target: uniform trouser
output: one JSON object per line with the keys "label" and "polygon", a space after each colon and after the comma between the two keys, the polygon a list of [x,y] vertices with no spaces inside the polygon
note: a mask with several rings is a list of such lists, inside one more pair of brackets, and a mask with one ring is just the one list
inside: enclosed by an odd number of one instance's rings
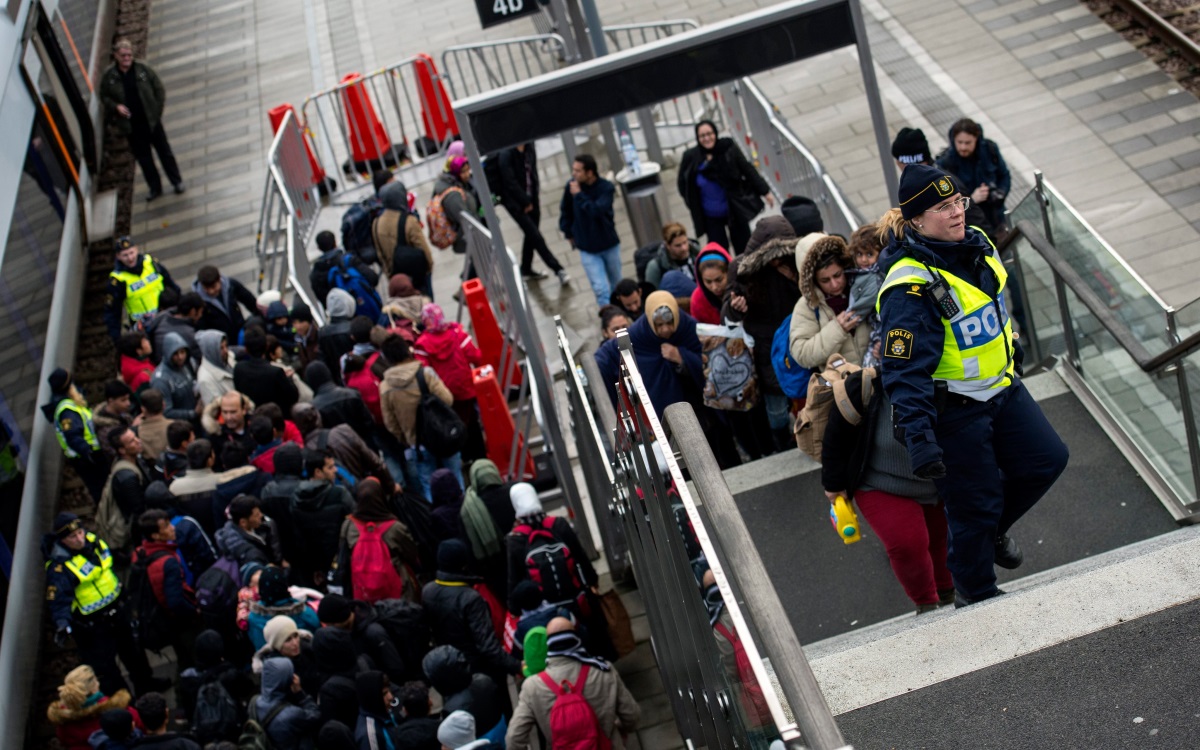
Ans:
{"label": "uniform trouser", "polygon": [[72,624],[74,639],[77,645],[80,662],[93,668],[99,681],[101,692],[109,696],[121,689],[129,689],[115,661],[119,658],[133,681],[135,696],[150,690],[149,681],[153,675],[145,653],[136,640],[127,611],[120,599],[115,603],[91,616],[74,615]]}
{"label": "uniform trouser", "polygon": [[533,210],[527,213],[520,209],[505,205],[506,208],[523,233],[524,238],[523,243],[520,269],[525,274],[532,270],[533,255],[535,251],[551,271],[556,273],[563,268],[549,248],[544,237],[538,226],[540,219],[540,209],[534,205]]}
{"label": "uniform trouser", "polygon": [[159,194],[162,190],[162,182],[151,152],[152,148],[156,151],[168,178],[172,185],[179,185],[182,180],[176,161],[161,122],[147,132],[135,127],[128,140],[130,148],[140,166],[151,192]]}
{"label": "uniform trouser", "polygon": [[1068,449],[1020,381],[988,402],[952,408],[940,415],[936,432],[948,476],[935,482],[945,505],[950,535],[948,563],[957,590],[972,600],[993,596],[997,590],[994,566],[994,543],[1047,492],[1068,464]]}

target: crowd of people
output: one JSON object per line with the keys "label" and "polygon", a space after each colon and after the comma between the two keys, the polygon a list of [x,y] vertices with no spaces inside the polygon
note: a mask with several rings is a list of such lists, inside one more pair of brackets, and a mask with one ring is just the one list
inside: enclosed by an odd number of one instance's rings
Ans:
{"label": "crowd of people", "polygon": [[[655,412],[677,402],[691,403],[722,469],[798,446],[822,464],[822,482],[829,500],[852,499],[884,544],[896,576],[920,614],[950,603],[963,607],[999,594],[993,565],[1016,568],[1024,556],[1008,530],[1055,482],[1067,463],[1067,450],[1020,382],[1023,354],[1003,297],[1009,281],[994,245],[1007,231],[1003,204],[1012,180],[998,149],[972,120],[963,118],[948,131],[949,146],[935,159],[922,131],[904,127],[893,141],[892,154],[900,171],[899,207],[845,237],[826,233],[816,203],[799,195],[786,198],[778,215],[758,216],[771,197],[766,184],[730,139],[718,137],[715,123],[704,121],[696,126],[697,145],[683,157],[677,183],[704,246],[674,221],[663,227],[663,241],[637,251],[637,277],[619,280],[600,313],[602,342],[594,356],[615,408],[620,361],[616,335],[623,328]],[[847,396],[825,396],[841,380]]]}
{"label": "crowd of people", "polygon": [[[89,405],[66,368],[48,378],[53,398],[42,408],[93,503],[92,513],[60,513],[43,539],[50,618],[58,645],[74,644],[81,665],[68,675],[47,715],[67,748],[242,746],[257,739],[274,748],[521,748],[552,731],[603,734],[616,746],[636,725],[640,710],[611,664],[617,657],[600,597],[599,579],[568,520],[547,514],[532,484],[508,481],[488,455],[488,436],[479,417],[473,368],[485,363],[472,337],[433,303],[429,278],[433,258],[404,186],[386,175],[376,180],[379,209],[369,223],[375,254],[348,251],[331,231],[318,234],[312,286],[327,316],[323,326],[300,300],[287,307],[276,290],[256,295],[212,265],[201,267],[187,291],[131,237],[118,238],[104,317],[120,355],[101,403]],[[463,211],[477,211],[465,158],[451,153],[441,181],[446,214],[457,227]],[[583,696],[595,715],[582,725],[558,718],[552,708],[563,685]],[[170,648],[176,674],[155,675],[146,656]],[[536,212],[515,206],[536,232]],[[519,700],[510,700],[509,678],[520,681]]]}

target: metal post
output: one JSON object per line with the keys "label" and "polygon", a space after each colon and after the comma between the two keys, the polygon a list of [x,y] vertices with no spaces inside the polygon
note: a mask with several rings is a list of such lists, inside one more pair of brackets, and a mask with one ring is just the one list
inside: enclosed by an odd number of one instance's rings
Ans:
{"label": "metal post", "polygon": [[851,13],[865,93],[868,103],[886,186],[892,201],[898,201],[898,177],[895,165],[890,155],[890,136],[879,91],[863,15],[859,0],[850,0],[848,4]]}
{"label": "metal post", "polygon": [[[1054,277],[1055,286],[1068,361],[1072,367],[1082,374],[1082,365],[1078,350],[1078,343],[1075,336],[1073,320],[1071,316],[1067,287],[1063,279],[1056,273]],[[1034,174],[1035,178],[1035,191],[1038,204],[1042,217],[1043,231],[1050,244],[1054,246],[1054,238],[1048,210],[1048,199],[1044,190],[1043,173],[1038,169]]]}
{"label": "metal post", "polygon": [[[618,139],[621,132],[629,133],[630,127],[626,115],[622,113],[612,116],[611,125],[606,122],[601,124],[610,165],[615,173],[620,170],[620,166],[624,163]],[[608,54],[607,41],[594,0],[569,0],[582,8],[595,57],[601,57]]]}

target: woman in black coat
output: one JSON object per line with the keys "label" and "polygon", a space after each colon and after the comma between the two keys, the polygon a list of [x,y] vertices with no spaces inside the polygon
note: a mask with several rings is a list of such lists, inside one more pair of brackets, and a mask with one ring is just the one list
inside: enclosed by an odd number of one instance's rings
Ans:
{"label": "woman in black coat", "polygon": [[775,205],[767,183],[730,137],[717,138],[716,124],[704,119],[695,128],[698,144],[684,153],[678,173],[678,189],[692,216],[697,235],[705,234],[710,242],[715,242],[736,255],[741,253],[750,237],[749,222],[763,210],[764,204]]}

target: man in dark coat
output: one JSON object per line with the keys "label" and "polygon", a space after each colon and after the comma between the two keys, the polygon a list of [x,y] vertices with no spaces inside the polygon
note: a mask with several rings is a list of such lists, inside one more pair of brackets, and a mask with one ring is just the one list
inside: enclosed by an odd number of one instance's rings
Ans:
{"label": "man in dark coat", "polygon": [[300,554],[293,562],[306,586],[310,582],[319,587],[324,583],[326,573],[338,553],[340,528],[345,517],[354,512],[354,502],[348,490],[333,482],[337,477],[337,468],[333,455],[309,449],[305,451],[305,465],[309,479],[300,482],[292,496],[289,505],[291,517],[298,538]]}
{"label": "man in dark coat", "polygon": [[321,358],[329,369],[338,385],[342,385],[340,363],[342,356],[353,351],[354,342],[351,332],[351,326],[356,310],[356,301],[347,291],[336,288],[329,291],[326,302],[326,310],[328,314],[328,323],[318,331],[318,346]]}
{"label": "man in dark coat", "polygon": [[253,313],[257,311],[256,297],[238,280],[224,276],[215,266],[207,265],[200,268],[192,289],[199,294],[204,302],[204,311],[197,329],[204,330],[218,330],[225,333],[229,341],[236,341],[245,321],[241,307]]}
{"label": "man in dark coat", "polygon": [[284,370],[271,364],[267,359],[267,343],[265,334],[256,330],[246,332],[244,342],[248,358],[237,363],[233,372],[235,388],[256,404],[276,403],[286,415],[299,399],[297,388]]}
{"label": "man in dark coat", "polygon": [[377,620],[377,615],[373,607],[366,602],[348,599],[338,594],[327,594],[321,601],[318,614],[323,626],[335,628],[350,633],[356,653],[368,657],[375,666],[397,684],[402,683],[406,676],[406,666],[387,631]]}
{"label": "man in dark coat", "polygon": [[568,277],[563,267],[550,250],[539,228],[540,214],[539,196],[540,192],[535,145],[531,142],[503,150],[497,155],[501,184],[492,188],[498,189],[502,204],[521,229],[524,236],[521,260],[521,273],[524,278],[538,280],[545,278],[545,274],[532,268],[533,255],[535,251],[551,271],[555,273],[563,284],[567,283]]}
{"label": "man in dark coat", "polygon": [[335,384],[333,375],[324,362],[314,362],[309,364],[304,373],[305,380],[313,391],[312,405],[319,411],[323,425],[331,428],[341,424],[348,424],[369,444],[371,444],[375,423],[360,394],[357,390]]}

